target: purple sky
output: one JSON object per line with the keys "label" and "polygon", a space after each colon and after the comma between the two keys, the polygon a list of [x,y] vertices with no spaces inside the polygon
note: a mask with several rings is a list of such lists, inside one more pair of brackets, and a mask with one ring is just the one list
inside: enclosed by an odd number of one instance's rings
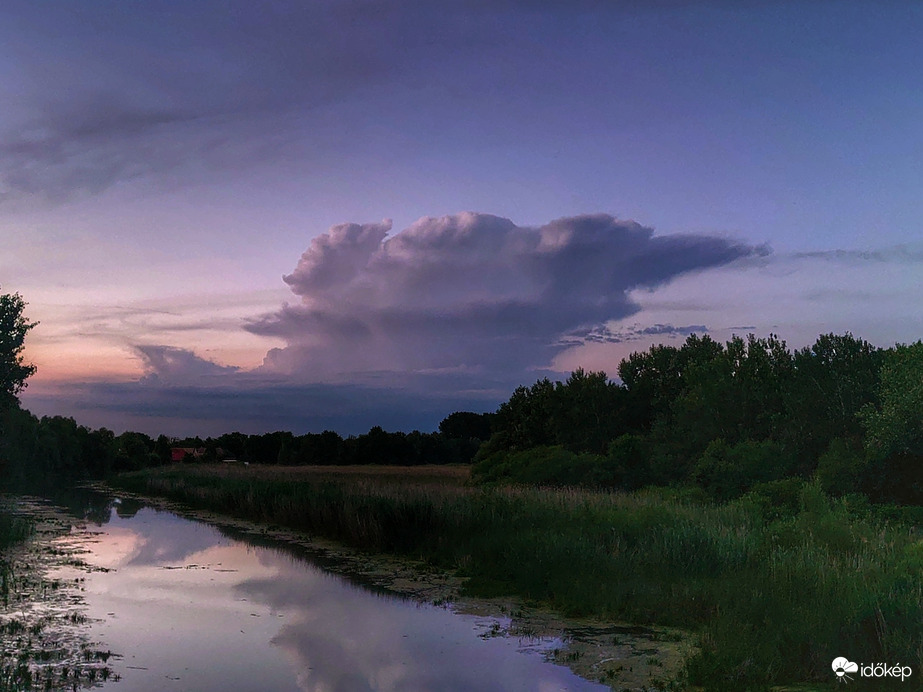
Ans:
{"label": "purple sky", "polygon": [[921,334],[923,129],[923,6],[909,2],[583,1],[556,3],[527,0],[432,2],[27,2],[5,3],[0,33],[0,290],[21,292],[39,326],[30,335],[28,356],[40,369],[21,399],[34,413],[70,415],[86,425],[177,434],[275,430],[360,432],[377,423],[392,429],[429,429],[454,409],[492,410],[517,385],[582,366],[614,373],[620,358],[656,343],[679,343],[689,332],[777,334],[799,348],[823,332],[848,330],[879,345],[918,340]]}

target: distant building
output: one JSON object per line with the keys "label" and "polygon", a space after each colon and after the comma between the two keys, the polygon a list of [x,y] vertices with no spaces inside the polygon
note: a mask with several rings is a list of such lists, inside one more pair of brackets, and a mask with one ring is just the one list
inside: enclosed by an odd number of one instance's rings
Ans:
{"label": "distant building", "polygon": [[171,462],[181,462],[185,460],[188,455],[196,459],[202,458],[206,450],[203,448],[171,447]]}

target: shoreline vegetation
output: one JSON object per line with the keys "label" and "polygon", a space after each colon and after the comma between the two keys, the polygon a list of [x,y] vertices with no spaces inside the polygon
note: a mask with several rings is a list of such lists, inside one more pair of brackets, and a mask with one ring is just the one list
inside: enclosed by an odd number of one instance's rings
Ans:
{"label": "shoreline vegetation", "polygon": [[698,634],[700,650],[688,660],[676,688],[758,690],[780,685],[810,685],[810,689],[832,689],[831,652],[847,652],[856,659],[899,662],[920,670],[923,635],[923,547],[906,515],[896,519],[857,496],[831,498],[814,482],[797,482],[782,499],[776,489],[752,491],[730,502],[717,502],[692,489],[650,488],[629,492],[471,484],[467,467],[268,467],[186,464],[123,474],[109,481],[113,487],[140,494],[163,497],[195,507],[336,540],[361,550],[414,558],[465,578],[465,594],[480,597],[514,597],[552,608],[566,616],[681,628]]}
{"label": "shoreline vegetation", "polygon": [[120,678],[110,665],[110,659],[119,655],[86,638],[86,608],[80,592],[88,566],[67,540],[76,527],[71,517],[57,508],[33,498],[0,496],[0,692],[21,692],[27,690],[62,692],[96,687],[108,682],[116,683]]}

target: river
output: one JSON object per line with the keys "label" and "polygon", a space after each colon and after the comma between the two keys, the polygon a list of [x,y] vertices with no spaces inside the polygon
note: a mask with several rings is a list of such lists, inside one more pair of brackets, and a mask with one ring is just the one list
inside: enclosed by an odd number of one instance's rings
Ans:
{"label": "river", "polygon": [[28,647],[58,650],[50,664],[33,656],[34,685],[55,683],[52,689],[103,688],[121,692],[268,692],[409,692],[517,690],[542,692],[604,690],[610,687],[585,678],[605,679],[608,669],[626,673],[606,680],[632,690],[638,674],[649,685],[653,666],[662,666],[666,648],[641,628],[599,627],[592,631],[524,617],[495,604],[420,599],[377,588],[355,568],[366,558],[352,554],[352,568],[332,570],[333,558],[308,543],[269,535],[263,530],[206,521],[136,500],[94,494],[72,504],[70,511],[13,498],[21,514],[39,517],[41,529],[20,555],[20,562],[41,573],[30,590],[0,614],[0,624],[18,618],[24,623],[19,630],[44,633],[28,638]]}

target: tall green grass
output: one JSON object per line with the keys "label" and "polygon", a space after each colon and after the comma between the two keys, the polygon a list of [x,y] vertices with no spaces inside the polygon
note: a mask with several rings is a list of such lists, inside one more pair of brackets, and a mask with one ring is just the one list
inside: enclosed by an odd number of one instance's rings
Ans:
{"label": "tall green grass", "polygon": [[4,604],[8,601],[13,574],[7,552],[13,546],[24,541],[32,534],[33,528],[31,522],[11,514],[0,506],[0,599]]}
{"label": "tall green grass", "polygon": [[566,614],[689,628],[701,634],[702,649],[687,665],[688,682],[711,689],[762,689],[774,684],[833,680],[829,661],[842,654],[861,661],[886,661],[911,665],[918,676],[923,672],[923,545],[907,525],[886,522],[844,500],[829,500],[814,484],[800,487],[789,512],[752,494],[732,504],[714,505],[675,491],[647,490],[629,494],[526,488],[487,489],[356,478],[274,478],[220,473],[208,468],[168,468],[120,476],[114,483],[127,490],[168,497],[202,508],[303,530],[365,549],[420,558],[468,577],[467,588],[474,595],[514,595],[551,605]]}
{"label": "tall green grass", "polygon": [[10,547],[27,539],[32,533],[32,524],[23,518],[12,515],[0,507],[0,554]]}

